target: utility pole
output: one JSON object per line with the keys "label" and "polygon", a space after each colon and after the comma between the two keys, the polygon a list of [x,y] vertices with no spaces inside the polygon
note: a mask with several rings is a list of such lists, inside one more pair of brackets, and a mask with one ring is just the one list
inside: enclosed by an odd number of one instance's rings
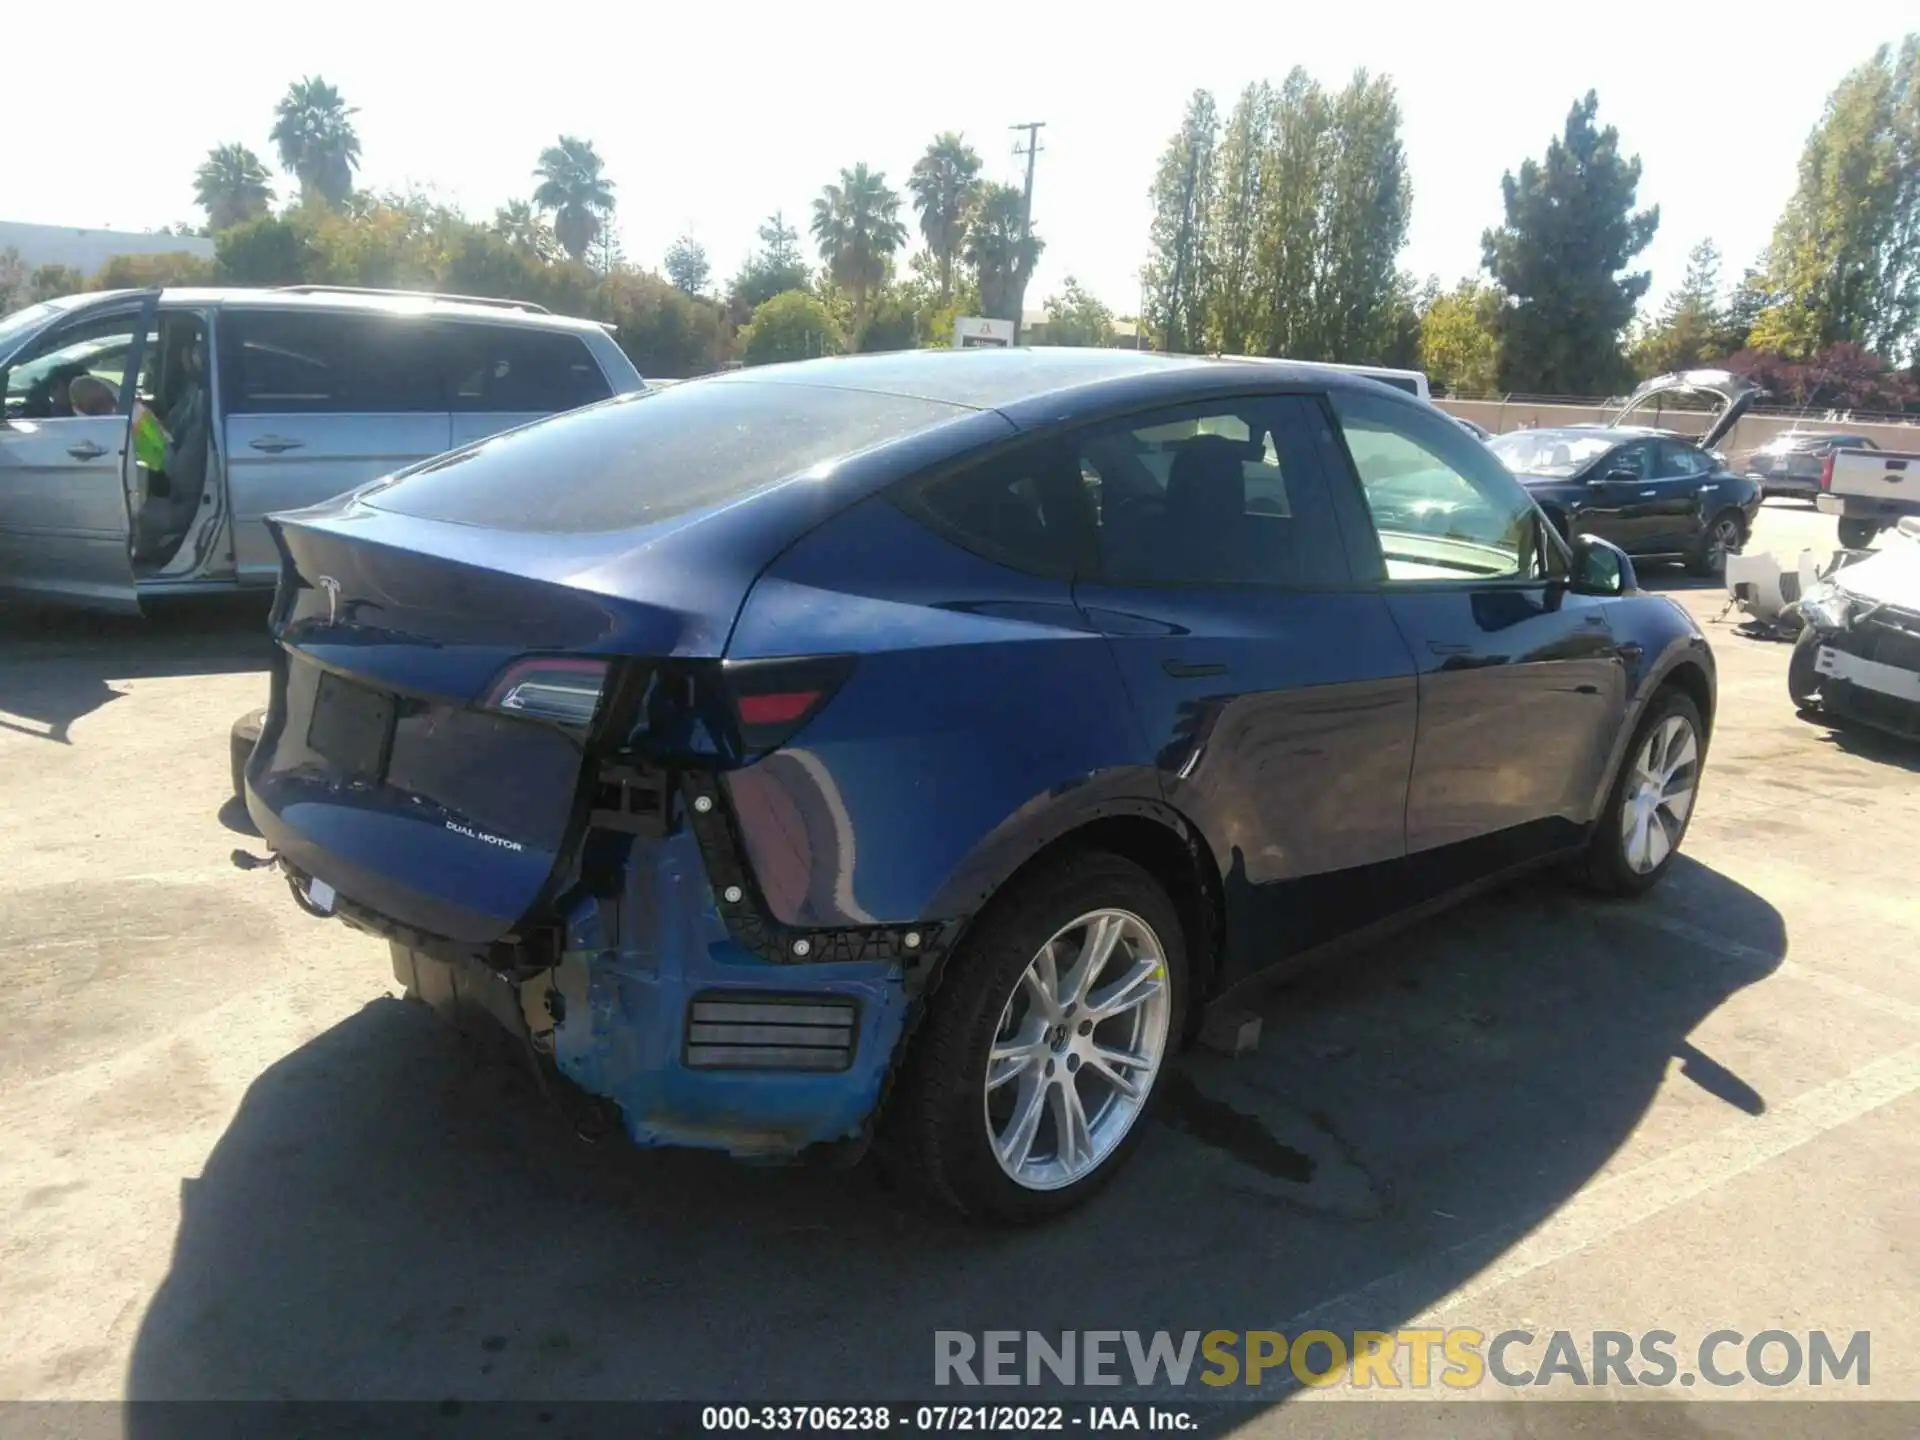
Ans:
{"label": "utility pole", "polygon": [[[1021,224],[1021,246],[1023,254],[1031,235],[1031,211],[1033,191],[1035,158],[1042,148],[1038,144],[1037,133],[1048,122],[1025,122],[1008,127],[1015,131],[1024,131],[1028,134],[1024,150],[1016,141],[1014,152],[1016,157],[1024,154],[1027,162]],[[1018,344],[1021,337],[1023,313],[1017,313],[1014,319],[1015,330],[1014,343]],[[1024,312],[1024,286],[1016,310]]]}

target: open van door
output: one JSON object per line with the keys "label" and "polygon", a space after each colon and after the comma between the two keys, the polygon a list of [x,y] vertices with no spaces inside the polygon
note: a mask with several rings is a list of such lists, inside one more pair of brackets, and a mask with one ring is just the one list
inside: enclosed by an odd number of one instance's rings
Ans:
{"label": "open van door", "polygon": [[[44,325],[10,337],[0,362],[5,411],[0,421],[0,590],[12,596],[136,614],[139,608],[131,559],[129,493],[134,478],[130,423],[142,358],[152,335],[159,290],[112,293],[63,306]],[[73,401],[75,384],[108,397],[96,411]]]}

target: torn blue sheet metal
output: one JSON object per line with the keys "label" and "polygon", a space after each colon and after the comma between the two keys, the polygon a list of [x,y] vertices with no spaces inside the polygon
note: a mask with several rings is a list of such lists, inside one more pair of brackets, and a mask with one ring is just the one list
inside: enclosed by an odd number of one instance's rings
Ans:
{"label": "torn blue sheet metal", "polygon": [[[614,1102],[633,1141],[644,1146],[687,1146],[720,1150],[737,1157],[786,1157],[810,1146],[859,1137],[877,1104],[909,1011],[901,967],[891,960],[791,965],[761,959],[730,939],[707,880],[696,839],[686,832],[629,849],[621,894],[584,900],[568,915],[564,954],[551,979],[558,996],[552,1054],[559,1072],[586,1091]],[[687,1061],[689,1007],[696,996],[853,1002],[854,1042],[849,1068],[828,1074],[798,1070],[693,1068]]]}

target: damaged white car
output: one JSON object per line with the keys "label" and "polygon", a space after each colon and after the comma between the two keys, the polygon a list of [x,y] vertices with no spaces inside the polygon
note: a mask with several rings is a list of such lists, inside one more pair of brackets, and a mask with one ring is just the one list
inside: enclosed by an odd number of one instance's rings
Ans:
{"label": "damaged white car", "polygon": [[1900,520],[1897,535],[1882,549],[1833,570],[1800,593],[1796,608],[1803,625],[1789,663],[1789,693],[1799,707],[1859,720],[1913,738],[1920,738],[1920,516]]}

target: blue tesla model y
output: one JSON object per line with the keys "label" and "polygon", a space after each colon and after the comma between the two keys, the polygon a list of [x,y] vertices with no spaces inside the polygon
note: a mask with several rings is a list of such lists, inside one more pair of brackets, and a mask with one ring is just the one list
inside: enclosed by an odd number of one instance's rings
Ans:
{"label": "blue tesla model y", "polygon": [[535,423],[271,523],[282,557],[271,706],[245,775],[246,802],[303,907],[389,938],[396,976],[425,1002],[511,1031],[573,1104],[596,1107],[642,1144],[708,1147],[751,1157],[879,1153],[929,1194],[976,1216],[1031,1220],[1080,1202],[1124,1162],[1180,1045],[1229,989],[1421,915],[1475,887],[1551,860],[1616,894],[1645,891],[1672,865],[1693,805],[1714,711],[1714,661],[1684,610],[1636,588],[1630,561],[1604,540],[1560,537],[1495,457],[1437,408],[1337,369],[1082,350],[883,354],[734,372]]}

